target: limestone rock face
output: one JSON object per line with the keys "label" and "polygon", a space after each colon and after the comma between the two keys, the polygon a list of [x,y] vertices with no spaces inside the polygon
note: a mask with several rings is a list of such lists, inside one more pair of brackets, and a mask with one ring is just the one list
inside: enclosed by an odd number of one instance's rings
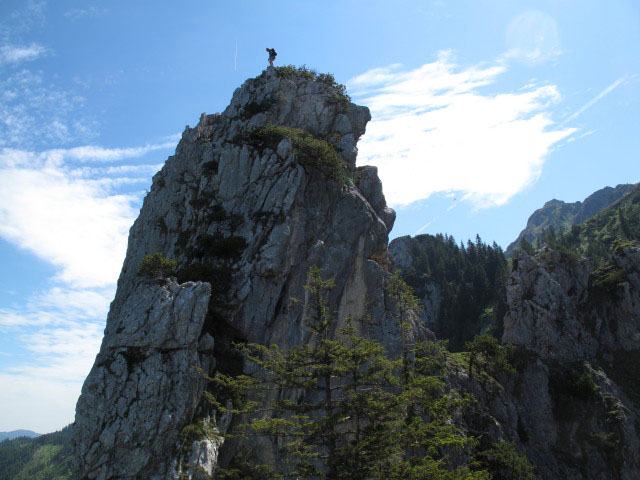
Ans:
{"label": "limestone rock face", "polygon": [[82,456],[76,456],[78,473],[81,478],[165,478],[170,466],[165,456],[167,446],[177,442],[181,427],[189,422],[194,413],[205,386],[204,378],[197,373],[197,368],[209,369],[211,360],[208,355],[213,347],[213,340],[209,335],[201,336],[210,296],[210,284],[198,282],[179,285],[173,281],[161,282],[140,281],[117,307],[111,309],[103,343],[94,365],[84,384],[77,408],[73,440],[75,449]]}
{"label": "limestone rock face", "polygon": [[588,261],[580,261],[545,246],[532,257],[521,251],[514,257],[512,272],[507,285],[507,296],[508,310],[504,320],[503,342],[526,346],[544,358],[568,361],[591,359],[619,350],[640,350],[640,249],[636,247],[621,247],[613,254],[613,265],[596,271],[590,277]]}
{"label": "limestone rock face", "polygon": [[537,367],[532,369],[531,362],[512,387],[502,393],[505,404],[515,404],[517,422],[504,417],[497,422],[509,424],[527,434],[512,437],[523,443],[529,457],[536,461],[540,478],[636,479],[640,470],[640,442],[637,429],[640,413],[637,402],[638,390],[635,381],[640,348],[640,248],[629,246],[616,249],[611,264],[590,273],[588,262],[545,246],[532,256],[520,251],[515,255],[507,288],[508,311],[504,319],[503,343],[512,343],[524,347],[534,355]]}
{"label": "limestone rock face", "polygon": [[[187,126],[174,154],[158,173],[130,232],[128,249],[108,318],[102,346],[78,400],[72,440],[78,479],[206,479],[215,466],[236,454],[234,440],[223,443],[219,434],[234,428],[235,418],[217,415],[202,398],[208,383],[202,374],[247,372],[247,366],[233,351],[232,342],[245,341],[279,345],[282,351],[314,340],[302,317],[308,297],[303,287],[310,266],[317,266],[336,283],[327,304],[340,320],[370,316],[363,333],[381,342],[393,354],[398,352],[400,335],[384,285],[391,267],[408,268],[413,262],[410,238],[394,240],[392,258],[386,245],[396,214],[387,206],[375,167],[355,167],[356,145],[370,118],[368,109],[349,102],[327,77],[270,68],[235,91],[230,104],[222,114],[202,115],[194,129]],[[539,479],[636,479],[640,466],[640,443],[636,429],[640,419],[633,387],[640,349],[640,248],[624,247],[617,249],[613,265],[590,274],[588,264],[546,247],[533,257],[521,252],[514,260],[508,288],[503,340],[529,349],[517,374],[489,381],[470,377],[460,362],[448,376],[449,386],[473,393],[478,400],[465,422],[468,432],[488,442],[512,441],[535,463]],[[334,149],[346,167],[345,181],[335,180],[329,166],[305,161],[309,147],[299,143],[299,134],[323,149]],[[178,263],[174,278],[149,280],[139,276],[139,266],[144,256],[158,252]],[[443,293],[433,284],[423,285],[423,326],[436,318]],[[280,461],[269,439],[248,443],[266,461]],[[215,418],[217,431],[194,438],[186,434],[197,422]],[[255,132],[268,125],[297,130],[266,140]],[[413,333],[432,339],[431,332],[417,330]]]}
{"label": "limestone rock face", "polygon": [[[355,168],[356,144],[370,118],[369,109],[347,102],[331,84],[304,74],[283,75],[272,67],[236,90],[229,106],[222,114],[202,115],[196,128],[186,128],[174,154],[153,178],[153,185],[130,232],[128,250],[109,315],[102,348],[78,403],[73,435],[79,478],[173,478],[191,459],[202,458],[201,468],[211,469],[219,446],[202,442],[189,450],[178,444],[178,432],[194,418],[202,418],[209,414],[201,399],[205,383],[195,367],[212,374],[214,363],[228,369],[234,360],[229,354],[231,342],[241,340],[279,345],[285,349],[308,341],[312,333],[303,325],[304,285],[309,267],[316,265],[337,282],[328,303],[341,319],[369,314],[376,320],[368,333],[394,349],[397,327],[388,317],[383,286],[388,264],[387,240],[396,215],[386,205],[375,167]],[[353,180],[344,184],[329,179],[325,168],[301,164],[301,154],[294,142],[284,137],[275,145],[264,146],[253,140],[252,131],[269,124],[301,129],[335,148]],[[143,256],[157,252],[178,262],[177,279],[205,282],[157,285],[142,284],[137,272]],[[290,302],[291,298],[301,299],[301,305]]]}
{"label": "limestone rock face", "polygon": [[[638,333],[640,326],[640,305],[639,290],[640,248],[628,246],[617,248],[611,264],[592,272],[588,263],[563,250],[544,247],[533,256],[518,252],[512,262],[506,290],[503,343],[511,343],[519,346],[511,358],[518,371],[514,373],[501,372],[492,380],[469,376],[467,365],[457,365],[446,378],[450,388],[471,393],[477,401],[459,422],[465,430],[482,436],[481,442],[513,442],[536,466],[536,477],[543,480],[568,479],[635,479],[640,471],[640,441],[636,430],[640,416],[638,408],[637,366],[640,356]],[[420,270],[424,262],[417,261],[421,255],[434,253],[419,247],[419,238],[399,237],[391,242],[389,248],[395,267],[410,273],[425,309],[424,320],[429,321],[429,313],[436,315],[442,293],[431,287],[430,272]]]}
{"label": "limestone rock face", "polygon": [[544,247],[534,258],[520,251],[513,260],[511,276],[507,284],[507,300],[509,308],[504,320],[503,342],[526,346],[535,351],[545,358],[582,358],[586,354],[593,357],[597,348],[596,340],[589,333],[582,322],[580,305],[587,300],[589,281],[589,267],[586,260],[576,262],[570,259],[563,258],[560,252]]}
{"label": "limestone rock face", "polygon": [[[426,279],[420,289],[415,291],[419,295],[422,305],[422,309],[419,314],[424,325],[432,331],[435,331],[435,325],[438,315],[441,299],[441,293],[439,285],[434,281],[430,279]],[[412,249],[415,247],[415,238],[405,236],[393,239],[389,245],[389,251],[393,261],[394,267],[402,271],[406,271],[413,267],[415,262],[414,254]]]}

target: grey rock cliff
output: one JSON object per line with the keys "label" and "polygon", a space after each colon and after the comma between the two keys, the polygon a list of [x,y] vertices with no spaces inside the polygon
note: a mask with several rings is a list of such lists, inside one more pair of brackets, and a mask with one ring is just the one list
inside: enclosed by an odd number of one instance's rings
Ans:
{"label": "grey rock cliff", "polygon": [[[396,326],[387,319],[383,284],[388,263],[387,240],[395,218],[393,210],[387,208],[375,167],[355,168],[356,144],[370,118],[368,109],[343,101],[332,86],[305,75],[279,76],[277,70],[270,68],[235,91],[230,105],[222,114],[202,115],[196,128],[186,127],[175,154],[154,177],[152,188],[130,233],[128,250],[109,315],[102,348],[78,402],[73,435],[79,478],[175,478],[181,464],[202,456],[199,466],[209,472],[216,460],[219,445],[197,445],[189,451],[178,443],[178,432],[195,417],[209,415],[201,400],[205,382],[195,367],[211,373],[215,364],[224,369],[234,367],[229,351],[232,340],[245,340],[288,347],[308,341],[312,333],[302,325],[305,292],[302,287],[310,265],[321,266],[326,277],[337,279],[329,303],[340,319],[370,314],[378,321],[369,333],[393,348]],[[267,124],[299,128],[334,146],[356,182],[352,187],[328,179],[323,169],[302,164],[293,142],[284,138],[273,149],[252,143],[250,133]],[[158,252],[178,262],[178,279],[204,280],[209,283],[147,285],[136,275],[144,255]],[[161,307],[169,316],[155,319],[154,312]],[[289,303],[293,297],[303,300],[303,306]]]}
{"label": "grey rock cliff", "polygon": [[532,257],[521,251],[515,254],[507,287],[508,310],[504,320],[503,342],[522,346],[529,356],[526,368],[501,394],[504,403],[514,405],[515,416],[506,416],[498,410],[492,411],[498,422],[518,431],[511,438],[523,444],[529,457],[535,460],[540,478],[635,479],[640,471],[640,443],[637,428],[640,415],[637,384],[633,379],[637,373],[637,361],[640,348],[640,248],[631,246],[620,247],[614,252],[612,264],[590,274],[588,261],[545,246]]}
{"label": "grey rock cliff", "polygon": [[[400,336],[384,286],[392,263],[386,243],[396,215],[387,207],[375,167],[355,167],[356,147],[370,117],[368,109],[349,103],[326,78],[270,68],[235,91],[229,107],[221,114],[202,115],[197,126],[186,128],[175,152],[156,175],[137,220],[131,228],[127,253],[110,310],[102,346],[78,400],[72,441],[78,479],[205,479],[217,464],[236,455],[235,441],[222,442],[222,436],[238,419],[217,415],[202,397],[208,385],[202,373],[238,373],[248,368],[233,351],[232,342],[245,340],[287,349],[314,340],[302,321],[307,296],[303,286],[310,266],[319,266],[336,284],[327,302],[340,320],[371,315],[364,332],[397,354]],[[466,431],[486,442],[511,441],[535,463],[539,479],[635,479],[640,470],[637,365],[640,358],[640,249],[628,246],[619,248],[609,269],[590,273],[588,264],[547,248],[532,256],[517,254],[508,284],[504,341],[522,346],[518,375],[505,374],[495,379],[471,378],[458,359],[446,379],[449,386],[473,393],[477,400],[462,422]],[[300,129],[338,153],[352,182],[331,180],[327,166],[305,164],[303,147],[285,135],[270,142],[256,140],[255,131],[268,125]],[[138,274],[143,256],[157,252],[177,262],[176,278],[150,280]],[[425,284],[423,325],[437,314],[441,292]],[[254,440],[249,445],[263,461],[278,462],[277,450],[269,440]],[[394,242],[395,267],[413,263],[409,239]],[[185,433],[195,422],[216,418],[215,430],[195,439]]]}
{"label": "grey rock cliff", "polygon": [[503,342],[526,346],[544,358],[567,361],[596,358],[618,350],[640,350],[640,248],[629,246],[617,249],[613,256],[613,264],[607,268],[590,274],[587,259],[579,260],[546,246],[532,256],[520,251],[513,260],[512,273],[507,285],[507,299],[509,310],[504,319]]}
{"label": "grey rock cliff", "polygon": [[197,368],[208,369],[212,360],[206,355],[213,347],[213,340],[209,335],[200,336],[210,298],[210,286],[204,282],[179,284],[169,280],[164,283],[144,281],[138,283],[110,312],[103,342],[95,363],[84,384],[76,410],[76,421],[73,428],[73,438],[79,476],[83,478],[162,478],[170,468],[170,459],[165,457],[167,445],[176,444],[181,427],[191,421],[205,386],[204,378],[198,374]]}
{"label": "grey rock cliff", "polygon": [[[421,301],[422,309],[419,314],[424,325],[431,330],[435,331],[441,300],[441,291],[437,282],[431,279],[425,279],[420,289],[416,289],[416,294],[418,294]],[[414,250],[417,237],[404,236],[394,239],[389,245],[389,251],[395,268],[405,271],[412,267],[415,262]]]}

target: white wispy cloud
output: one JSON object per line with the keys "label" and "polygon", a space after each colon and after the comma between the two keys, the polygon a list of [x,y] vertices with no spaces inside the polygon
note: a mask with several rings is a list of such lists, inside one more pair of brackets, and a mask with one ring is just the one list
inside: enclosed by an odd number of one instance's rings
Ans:
{"label": "white wispy cloud", "polygon": [[[31,428],[42,433],[58,429],[73,420],[75,403],[99,348],[109,304],[115,292],[115,283],[125,255],[128,230],[138,211],[141,188],[161,165],[157,162],[144,161],[143,156],[174,147],[178,138],[168,137],[157,143],[127,148],[108,148],[97,145],[62,147],[89,143],[97,137],[97,125],[82,93],[88,88],[77,84],[61,84],[37,71],[29,71],[29,62],[40,59],[51,50],[28,38],[30,30],[46,22],[46,1],[24,1],[0,19],[0,112],[0,238],[35,255],[57,269],[51,279],[40,279],[28,298],[15,294],[8,305],[0,305],[0,333],[2,356],[0,367],[0,430]],[[75,20],[104,12],[91,8],[67,12],[67,18]]]}
{"label": "white wispy cloud", "polygon": [[28,45],[0,45],[0,66],[7,64],[18,63],[24,61],[30,61],[36,59],[46,52],[46,50],[43,46],[36,43],[32,43]]}
{"label": "white wispy cloud", "polygon": [[125,255],[129,228],[137,215],[140,202],[139,194],[123,193],[122,187],[143,182],[150,183],[151,175],[161,167],[160,163],[138,163],[145,155],[174,147],[174,141],[128,148],[107,148],[99,146],[86,146],[37,152],[21,149],[0,148],[0,238],[32,253],[55,267],[57,272],[45,289],[14,305],[0,308],[0,334],[20,351],[29,353],[27,361],[23,352],[17,359],[7,357],[0,372],[0,429],[27,428],[45,432],[60,428],[73,419],[73,410],[83,381],[92,365],[102,337],[109,304],[115,292],[115,284]]}
{"label": "white wispy cloud", "polygon": [[30,30],[35,26],[44,24],[45,20],[46,1],[42,1],[28,0],[27,2],[17,2],[17,8],[5,15],[3,19],[0,19],[0,38],[5,42],[13,37],[22,35]]}
{"label": "white wispy cloud", "polygon": [[82,381],[62,381],[58,379],[50,379],[43,375],[38,374],[34,376],[0,373],[0,382],[2,389],[0,396],[0,411],[8,413],[0,416],[0,420],[3,429],[10,430],[28,428],[41,433],[46,433],[58,430],[73,421],[76,403],[82,387]]}
{"label": "white wispy cloud", "polygon": [[573,120],[606,96],[619,86],[625,83],[630,79],[629,75],[624,75],[616,80],[598,94],[575,112],[565,120],[565,123]]}
{"label": "white wispy cloud", "polygon": [[68,10],[64,14],[65,17],[72,21],[76,21],[85,18],[97,17],[107,12],[107,9],[102,8],[98,8],[94,6],[92,6],[85,8],[76,8]]}
{"label": "white wispy cloud", "polygon": [[556,143],[574,133],[574,128],[558,128],[551,118],[551,109],[560,99],[560,93],[554,85],[533,86],[513,92],[483,94],[479,88],[492,84],[508,70],[506,64],[500,60],[493,65],[462,67],[454,62],[450,53],[442,52],[435,61],[411,70],[403,69],[398,65],[371,70],[347,82],[358,101],[370,107],[373,119],[368,125],[366,134],[359,143],[359,162],[377,166],[384,185],[386,198],[392,206],[402,206],[429,197],[432,193],[458,191],[481,207],[503,204],[538,178],[547,155]]}
{"label": "white wispy cloud", "polygon": [[59,153],[62,159],[72,159],[82,161],[117,161],[129,158],[139,157],[147,153],[157,150],[169,148],[175,146],[176,142],[172,141],[168,141],[158,144],[149,144],[140,147],[118,148],[106,148],[98,146],[83,146],[57,151],[56,149],[49,152],[53,154]]}
{"label": "white wispy cloud", "polygon": [[12,147],[19,148],[25,145],[31,145],[37,148],[53,145],[66,145],[73,142],[85,141],[95,135],[95,122],[92,118],[92,113],[87,110],[85,98],[77,92],[64,87],[58,87],[48,81],[39,73],[34,73],[24,68],[5,76],[0,76],[0,147]]}
{"label": "white wispy cloud", "polygon": [[162,164],[143,164],[141,165],[123,165],[104,167],[89,167],[75,168],[68,173],[75,177],[89,177],[113,175],[125,175],[129,174],[145,176],[136,178],[147,180],[162,167]]}
{"label": "white wispy cloud", "polygon": [[38,170],[23,168],[19,169],[3,169],[0,174],[0,236],[60,268],[59,279],[75,285],[88,286],[102,286],[112,283],[119,271],[126,246],[126,237],[130,226],[137,212],[131,204],[135,199],[130,196],[115,194],[107,195],[96,183],[70,179],[53,169]]}
{"label": "white wispy cloud", "polygon": [[[40,305],[36,304],[31,305],[32,311],[26,312],[13,312],[15,317],[21,319],[22,333],[18,333],[14,338],[28,354],[29,359],[12,365],[0,371],[0,383],[3,387],[0,396],[0,425],[5,429],[29,428],[44,433],[59,429],[72,421],[76,402],[84,379],[88,374],[102,339],[104,324],[104,320],[88,320],[81,317],[71,318],[61,310],[49,310],[50,306],[46,302]],[[24,328],[25,322],[32,325],[30,319],[20,318],[31,316],[51,321],[39,324],[39,328]],[[0,329],[6,337],[8,333],[1,321],[5,312],[0,311]]]}
{"label": "white wispy cloud", "polygon": [[[13,149],[0,149],[0,236],[60,268],[58,279],[68,284],[81,287],[100,287],[113,284],[118,274],[125,253],[128,230],[136,215],[138,198],[134,195],[118,193],[113,188],[126,184],[149,182],[152,172],[148,165],[118,165],[105,170],[84,171],[85,175],[78,175],[76,169],[65,164],[65,160],[96,161],[112,161],[139,157],[153,151],[170,148],[174,144],[165,143],[132,148],[76,147],[68,150],[58,149],[38,153]],[[142,167],[147,171],[148,177],[109,177],[104,175],[141,171]]]}

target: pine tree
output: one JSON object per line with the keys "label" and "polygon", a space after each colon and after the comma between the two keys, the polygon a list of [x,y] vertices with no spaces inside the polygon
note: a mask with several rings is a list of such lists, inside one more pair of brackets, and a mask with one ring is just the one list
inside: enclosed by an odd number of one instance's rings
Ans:
{"label": "pine tree", "polygon": [[[333,280],[323,280],[320,269],[311,267],[305,287],[309,296],[305,313],[305,324],[313,333],[312,342],[296,347],[285,353],[276,346],[268,347],[250,343],[240,347],[246,358],[260,370],[253,376],[230,377],[219,374],[211,380],[220,389],[246,396],[254,392],[276,391],[278,395],[264,411],[261,402],[248,402],[236,414],[252,414],[253,418],[238,428],[238,434],[266,436],[284,440],[285,455],[291,464],[287,471],[269,473],[274,478],[281,474],[286,477],[324,479],[350,478],[354,479],[387,478],[390,461],[400,456],[398,442],[389,432],[395,432],[400,418],[398,399],[390,390],[397,381],[393,373],[395,363],[388,359],[382,346],[359,335],[349,319],[332,339],[338,321],[329,310],[326,300],[327,293],[334,285]],[[246,466],[242,469],[219,471],[221,478],[264,478],[267,467]],[[211,402],[222,412],[226,407],[214,395]]]}
{"label": "pine tree", "polygon": [[237,460],[227,468],[218,468],[215,479],[242,480],[271,478],[377,480],[404,479],[489,480],[485,470],[471,471],[467,466],[455,464],[454,458],[469,456],[476,440],[464,435],[451,419],[460,413],[468,399],[455,391],[446,392],[445,383],[447,357],[446,342],[415,342],[412,337],[414,327],[411,323],[420,305],[411,288],[396,274],[389,279],[388,293],[396,302],[402,345],[401,358],[391,359],[380,344],[359,334],[356,322],[346,319],[341,328],[327,305],[326,296],[334,284],[332,280],[324,280],[319,268],[310,268],[305,288],[308,293],[304,318],[313,335],[309,342],[283,353],[277,346],[250,344],[239,347],[249,362],[257,368],[257,373],[232,377],[218,374],[210,381],[219,394],[209,396],[217,411],[225,412],[224,396],[236,398],[234,413],[248,417],[244,424],[235,427],[235,437],[262,436],[279,440],[285,462],[279,462],[277,471],[273,466],[252,463],[251,459]]}
{"label": "pine tree", "polygon": [[394,299],[396,303],[397,315],[397,322],[401,336],[402,358],[402,379],[403,385],[408,384],[410,373],[412,368],[411,363],[410,352],[412,347],[410,337],[412,333],[416,328],[416,325],[412,324],[412,315],[414,315],[423,308],[419,299],[414,295],[413,290],[403,279],[399,271],[396,271],[389,279],[387,286],[387,291],[390,297]]}

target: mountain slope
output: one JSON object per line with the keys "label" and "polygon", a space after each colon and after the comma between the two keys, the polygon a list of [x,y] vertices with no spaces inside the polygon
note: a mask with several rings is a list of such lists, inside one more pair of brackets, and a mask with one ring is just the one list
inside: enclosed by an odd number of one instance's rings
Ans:
{"label": "mountain slope", "polygon": [[15,430],[8,432],[0,432],[0,441],[17,438],[18,437],[23,437],[34,438],[41,435],[41,434],[34,432],[30,430]]}
{"label": "mountain slope", "polygon": [[71,470],[72,452],[70,443],[71,433],[71,425],[60,431],[42,435],[35,438],[22,437],[0,442],[0,478],[8,480],[66,480],[72,478]]}
{"label": "mountain slope", "polygon": [[[303,287],[310,266],[321,266],[325,276],[336,280],[328,303],[343,323],[347,317],[361,318],[369,307],[381,338],[392,347],[399,330],[385,318],[384,267],[388,262],[387,241],[396,214],[386,206],[375,167],[355,168],[356,144],[370,118],[369,109],[352,104],[330,75],[317,75],[305,69],[270,68],[235,91],[230,106],[221,114],[203,115],[195,128],[187,127],[175,153],[157,175],[130,234],[128,250],[109,315],[102,346],[77,405],[73,440],[79,477],[100,478],[177,478],[185,462],[211,472],[221,448],[233,458],[234,446],[211,438],[187,445],[180,441],[180,431],[195,421],[208,419],[211,411],[203,396],[207,381],[200,372],[240,373],[244,364],[232,344],[245,341],[279,345],[284,349],[309,342],[313,333],[302,324],[308,296]],[[149,280],[139,275],[140,264],[146,255],[158,253],[177,262],[176,278]],[[265,441],[257,448],[267,456],[276,446]]]}
{"label": "mountain slope", "polygon": [[453,237],[438,235],[420,235],[415,237],[399,237],[390,242],[389,248],[395,267],[400,269],[403,277],[422,301],[424,321],[439,339],[447,339],[452,352],[464,350],[464,344],[483,331],[489,331],[501,337],[501,321],[505,311],[505,285],[508,272],[507,262],[499,246],[484,244],[478,236],[475,242],[468,241],[466,245],[455,243]]}
{"label": "mountain slope", "polygon": [[[545,248],[534,256],[518,252],[509,271],[500,247],[474,243],[459,247],[447,236],[404,238],[394,243],[396,265],[405,263],[417,288],[427,295],[433,309],[445,304],[456,326],[452,339],[460,344],[477,333],[482,320],[506,311],[503,339],[519,346],[499,345],[494,336],[480,336],[467,345],[471,351],[452,353],[434,339],[414,310],[416,299],[397,284],[386,243],[396,215],[386,205],[375,167],[355,167],[356,145],[370,117],[367,108],[352,104],[330,75],[318,75],[305,68],[270,68],[235,91],[230,105],[222,114],[202,115],[196,128],[187,127],[175,153],[158,173],[130,234],[128,249],[99,353],[78,400],[71,444],[78,479],[205,479],[219,467],[241,468],[264,465],[291,475],[290,451],[292,447],[312,460],[306,466],[315,478],[339,478],[333,465],[322,471],[322,458],[336,458],[340,446],[358,442],[352,427],[365,428],[394,408],[386,405],[366,422],[342,409],[346,385],[333,383],[335,359],[358,357],[359,367],[349,371],[355,395],[371,390],[357,383],[368,357],[353,354],[361,338],[375,342],[403,373],[396,390],[409,386],[418,367],[430,373],[398,412],[406,412],[401,428],[444,426],[432,448],[416,449],[410,432],[394,444],[407,447],[393,450],[411,467],[412,475],[391,476],[416,480],[429,476],[422,468],[450,466],[451,479],[486,478],[484,468],[497,478],[532,478],[530,459],[540,479],[635,480],[640,469],[640,444],[635,428],[639,415],[633,399],[633,352],[639,350],[640,250],[626,245],[614,253],[613,276],[592,274],[587,265],[563,249]],[[293,390],[271,380],[246,395],[233,391],[222,397],[206,375],[225,374],[240,383],[262,370],[235,346],[249,343],[277,359],[282,351],[295,363],[276,369],[281,378],[301,380]],[[304,443],[317,433],[312,426],[296,443],[287,441],[287,412],[310,412],[321,388],[322,410],[312,410],[319,419],[338,419],[347,431],[330,430],[325,443]],[[255,401],[277,428],[242,438],[243,406]],[[322,359],[310,366],[310,356],[296,356],[299,347],[311,353],[347,335],[348,344],[331,354],[320,349]],[[336,315],[330,331],[314,329],[306,320],[312,311]],[[306,283],[317,266],[328,291],[322,302]],[[437,301],[431,295],[439,288],[452,298]],[[418,404],[430,406],[430,414],[414,414]],[[252,474],[241,478],[266,478],[255,468]],[[325,372],[307,377],[318,366]]]}
{"label": "mountain slope", "polygon": [[546,231],[551,228],[557,236],[567,231],[573,226],[583,222],[623,197],[634,188],[635,184],[621,184],[614,188],[606,187],[595,192],[581,202],[568,203],[558,200],[550,200],[540,209],[536,210],[528,219],[527,225],[515,241],[510,244],[505,251],[506,258],[510,258],[519,247],[523,239],[533,246],[538,239],[543,240]]}
{"label": "mountain slope", "polygon": [[568,232],[557,239],[558,244],[590,259],[593,268],[600,266],[609,259],[616,246],[630,242],[640,242],[640,185],[636,185],[625,196],[596,215],[581,224],[572,226]]}

